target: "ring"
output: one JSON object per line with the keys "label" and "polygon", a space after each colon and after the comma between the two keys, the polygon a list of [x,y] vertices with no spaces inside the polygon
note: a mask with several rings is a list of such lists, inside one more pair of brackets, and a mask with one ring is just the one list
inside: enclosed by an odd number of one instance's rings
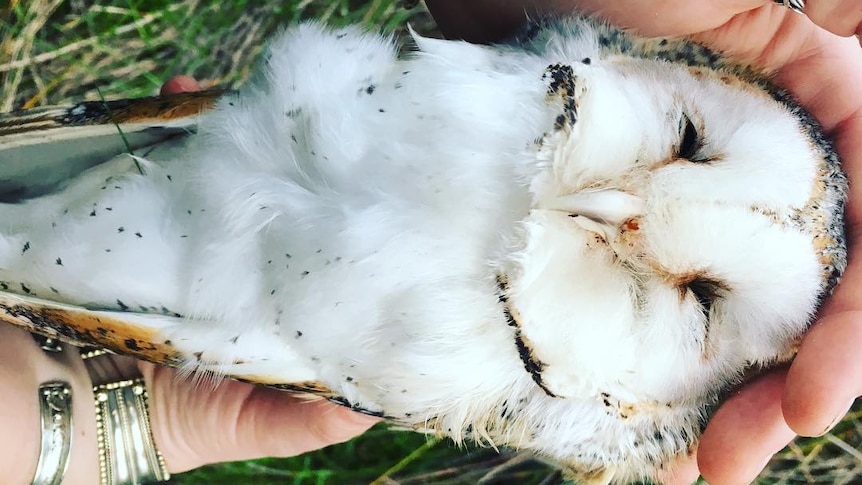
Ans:
{"label": "ring", "polygon": [[59,340],[35,333],[31,333],[32,338],[36,341],[40,348],[46,352],[53,353],[58,353],[63,351],[61,344]]}
{"label": "ring", "polygon": [[59,485],[62,480],[68,466],[68,458],[70,453],[72,434],[72,413],[71,409],[72,401],[71,388],[68,383],[60,381],[54,381],[41,384],[38,390],[41,416],[41,441],[40,452],[34,478],[33,485]]}
{"label": "ring", "polygon": [[805,0],[774,0],[774,3],[784,6],[797,13],[801,13],[805,6]]}

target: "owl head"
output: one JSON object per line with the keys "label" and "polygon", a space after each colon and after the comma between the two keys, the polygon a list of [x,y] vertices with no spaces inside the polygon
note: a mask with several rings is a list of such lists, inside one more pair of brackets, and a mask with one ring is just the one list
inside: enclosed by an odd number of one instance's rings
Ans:
{"label": "owl head", "polygon": [[[604,449],[638,449],[646,435],[663,435],[666,450],[683,451],[703,424],[708,408],[751,367],[786,361],[846,264],[842,216],[847,183],[832,149],[813,120],[763,76],[733,64],[693,43],[663,39],[640,39],[594,22],[587,28],[564,21],[549,24],[522,42],[551,60],[545,72],[548,104],[558,108],[554,126],[535,145],[539,168],[529,184],[533,203],[523,225],[525,245],[510,260],[499,282],[522,361],[546,396],[545,404],[567,416],[577,414],[605,436],[587,439],[610,444]],[[580,455],[603,454],[578,447]]]}

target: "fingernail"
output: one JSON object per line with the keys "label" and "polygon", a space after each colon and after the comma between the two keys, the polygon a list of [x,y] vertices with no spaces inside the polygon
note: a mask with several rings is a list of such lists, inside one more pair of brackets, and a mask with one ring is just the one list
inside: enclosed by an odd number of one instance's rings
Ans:
{"label": "fingernail", "polygon": [[828,432],[837,425],[844,419],[846,415],[858,399],[854,397],[838,413],[833,419],[827,427],[820,432],[818,436],[820,436]]}
{"label": "fingernail", "polygon": [[834,418],[833,419],[828,426],[819,433],[818,436],[822,436],[828,432],[838,424],[840,423],[846,414],[847,413],[841,412]]}

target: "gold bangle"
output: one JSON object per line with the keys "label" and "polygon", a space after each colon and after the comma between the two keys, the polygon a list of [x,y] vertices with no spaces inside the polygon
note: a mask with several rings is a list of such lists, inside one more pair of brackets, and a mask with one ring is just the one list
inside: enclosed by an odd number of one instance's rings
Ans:
{"label": "gold bangle", "polygon": [[170,477],[163,458],[154,443],[149,419],[148,396],[143,380],[139,378],[96,386],[93,388],[96,402],[97,434],[100,462],[100,485],[135,485],[155,481],[167,481]]}

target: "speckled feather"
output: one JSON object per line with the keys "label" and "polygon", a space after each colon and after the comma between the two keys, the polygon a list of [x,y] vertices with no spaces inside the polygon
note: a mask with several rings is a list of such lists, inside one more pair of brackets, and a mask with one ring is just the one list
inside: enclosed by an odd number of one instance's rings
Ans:
{"label": "speckled feather", "polygon": [[[169,364],[310,392],[415,428],[490,445],[530,449],[587,483],[608,483],[650,476],[695,443],[714,405],[752,368],[785,361],[846,265],[842,215],[847,182],[816,122],[765,76],[685,40],[642,39],[588,18],[538,21],[508,45],[490,46],[416,38],[417,51],[400,61],[390,41],[352,28],[331,31],[312,23],[291,29],[274,41],[255,80],[240,93],[226,95],[197,121],[197,135],[169,139],[108,161],[71,180],[61,174],[52,181],[16,171],[6,197],[27,196],[0,211],[0,310],[7,321]],[[33,129],[15,127],[38,116],[19,113],[0,122],[18,140]]]}

